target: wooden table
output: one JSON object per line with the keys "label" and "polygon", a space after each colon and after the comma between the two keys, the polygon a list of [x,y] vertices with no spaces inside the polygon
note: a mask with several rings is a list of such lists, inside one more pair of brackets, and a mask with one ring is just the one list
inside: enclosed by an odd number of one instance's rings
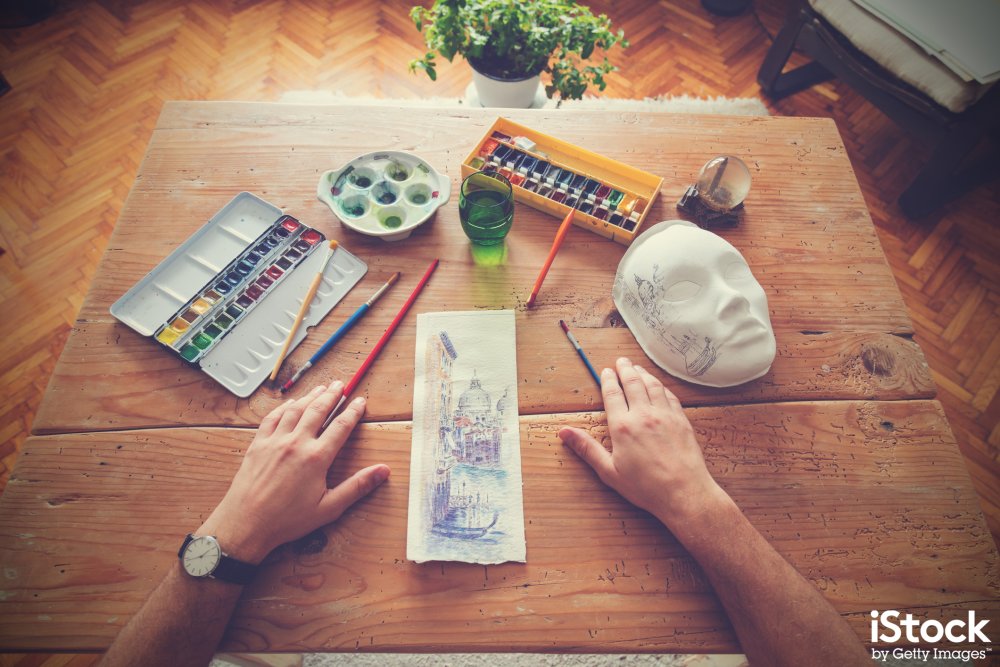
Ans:
{"label": "wooden table", "polygon": [[[237,610],[224,644],[230,650],[275,651],[515,650],[600,652],[738,651],[734,633],[703,573],[669,533],[602,485],[555,437],[559,426],[573,423],[607,435],[599,395],[556,322],[566,319],[599,369],[621,354],[644,357],[610,301],[611,278],[625,247],[574,227],[550,272],[536,308],[526,313],[524,302],[559,221],[519,204],[505,265],[476,266],[459,225],[456,197],[406,242],[387,244],[344,230],[314,195],[319,174],[375,147],[415,151],[459,183],[460,162],[496,116],[483,110],[363,108],[208,102],[165,104],[143,165],[46,394],[30,439],[0,502],[0,648],[86,651],[105,648],[173,562],[179,542],[220,500],[260,419],[280,398],[266,387],[243,401],[110,317],[108,306],[235,194],[249,189],[340,241],[370,264],[369,274],[292,356],[284,371],[297,367],[393,270],[402,270],[403,279],[296,389],[351,376],[431,258],[442,258],[440,268],[359,389],[370,398],[368,418],[331,472],[332,481],[369,462],[388,462],[394,477],[337,524],[275,552]],[[677,218],[673,203],[709,157],[727,152],[749,164],[754,180],[742,226],[722,234],[742,250],[767,293],[779,350],[771,373],[747,386],[716,391],[660,375],[687,407],[712,471],[758,529],[832,602],[866,640],[871,609],[905,609],[922,618],[964,617],[967,609],[1000,622],[998,556],[943,412],[835,125],[827,119],[724,117],[617,112],[511,111],[510,118],[665,177],[663,192],[649,219]],[[516,310],[527,563],[493,566],[405,561],[405,535],[416,312],[503,307]]]}

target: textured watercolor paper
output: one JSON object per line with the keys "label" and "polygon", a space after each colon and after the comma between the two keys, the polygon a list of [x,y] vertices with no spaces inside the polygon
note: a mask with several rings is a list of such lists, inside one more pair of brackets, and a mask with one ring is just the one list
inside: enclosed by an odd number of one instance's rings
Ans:
{"label": "textured watercolor paper", "polygon": [[417,327],[407,545],[407,559],[414,561],[458,561],[483,564],[526,561],[517,396],[515,320],[513,311],[429,312],[418,316]]}

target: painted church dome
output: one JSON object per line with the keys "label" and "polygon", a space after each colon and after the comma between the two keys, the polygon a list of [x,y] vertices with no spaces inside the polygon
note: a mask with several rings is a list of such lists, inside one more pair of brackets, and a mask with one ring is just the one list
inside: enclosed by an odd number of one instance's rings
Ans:
{"label": "painted church dome", "polygon": [[489,395],[482,387],[478,378],[475,377],[471,380],[469,389],[462,393],[459,399],[458,408],[458,413],[464,415],[487,414],[491,412],[491,403]]}

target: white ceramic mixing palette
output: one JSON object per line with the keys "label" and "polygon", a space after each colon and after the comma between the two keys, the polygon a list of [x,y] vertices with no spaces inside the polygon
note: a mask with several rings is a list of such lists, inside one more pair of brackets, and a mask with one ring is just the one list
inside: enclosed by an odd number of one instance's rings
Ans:
{"label": "white ceramic mixing palette", "polygon": [[409,237],[413,229],[427,221],[439,207],[449,200],[451,187],[450,180],[413,154],[399,151],[380,151],[363,155],[352,160],[341,168],[325,172],[321,177],[317,189],[317,197],[329,206],[334,215],[348,227],[363,234],[381,238],[386,241],[397,241]]}

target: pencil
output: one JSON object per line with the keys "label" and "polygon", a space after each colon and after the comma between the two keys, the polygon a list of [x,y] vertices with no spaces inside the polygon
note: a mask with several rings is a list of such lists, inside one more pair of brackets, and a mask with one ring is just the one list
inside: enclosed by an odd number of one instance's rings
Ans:
{"label": "pencil", "polygon": [[571,225],[576,208],[583,196],[578,198],[577,204],[572,208],[563,221],[558,229],[552,246],[547,257],[535,282],[527,303],[526,307],[530,309],[533,305],[543,282],[552,263]]}
{"label": "pencil", "polygon": [[281,393],[285,393],[298,381],[300,377],[326,354],[361,318],[389,287],[394,284],[401,274],[396,272],[364,303],[354,312],[314,354],[280,389]]}
{"label": "pencil", "polygon": [[558,322],[568,338],[587,368],[589,372],[597,384],[598,388],[601,388],[601,382],[597,373],[578,342],[574,336],[569,330],[567,325],[562,319]]}
{"label": "pencil", "polygon": [[330,240],[327,255],[317,274],[313,280],[287,337],[270,376],[269,380],[273,382],[277,375],[295,335],[303,320],[310,306],[321,283],[323,275],[336,250],[339,243],[335,240]]}
{"label": "pencil", "polygon": [[406,301],[365,360],[346,386],[341,398],[324,422],[321,431],[326,429],[332,421],[351,393],[355,390],[361,379],[370,367],[424,287],[439,264],[439,260],[435,259],[430,265]]}

